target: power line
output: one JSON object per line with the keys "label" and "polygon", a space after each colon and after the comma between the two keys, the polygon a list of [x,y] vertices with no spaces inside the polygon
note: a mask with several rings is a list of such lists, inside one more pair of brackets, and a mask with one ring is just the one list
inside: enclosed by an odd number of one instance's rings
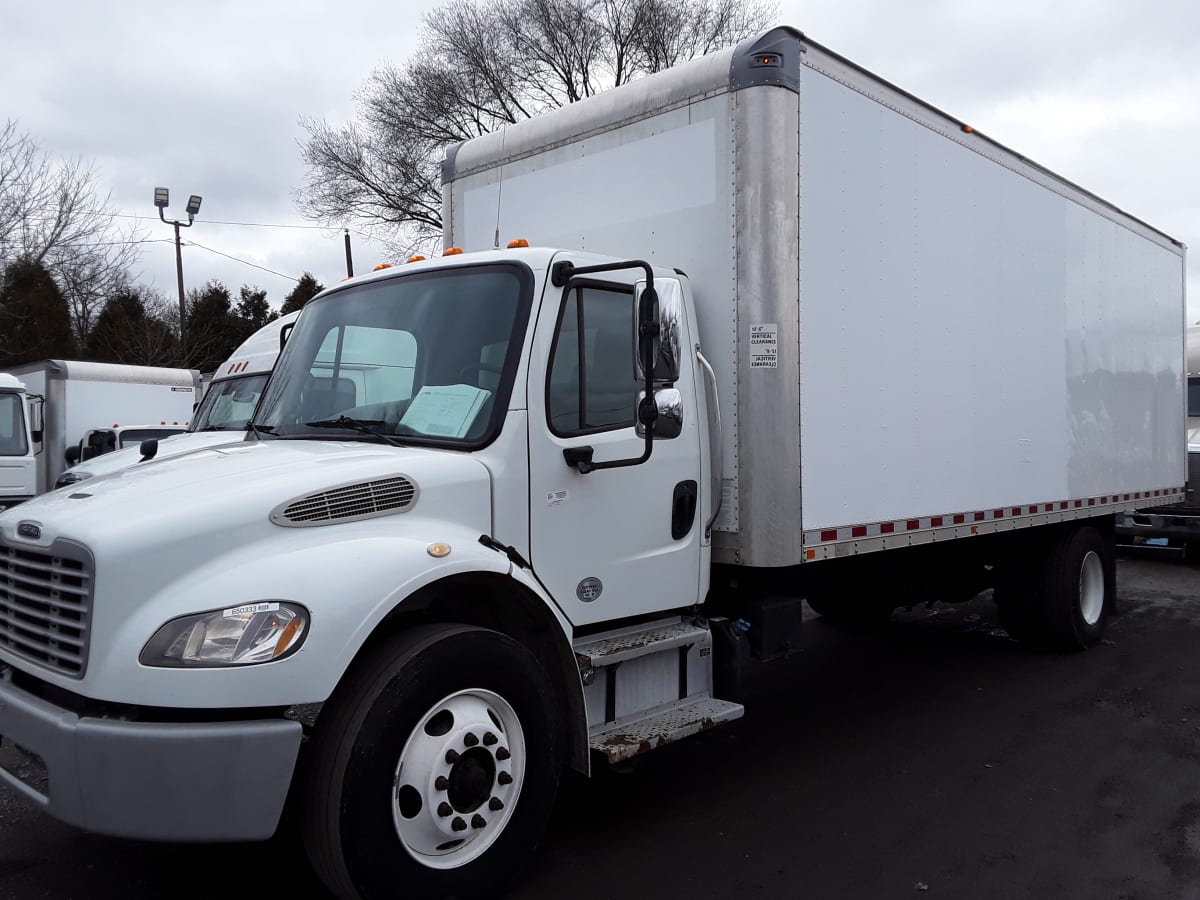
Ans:
{"label": "power line", "polygon": [[199,243],[193,240],[183,242],[188,246],[194,246],[207,251],[240,263],[298,283],[299,279],[223,252]]}
{"label": "power line", "polygon": [[[235,226],[295,229],[330,231],[335,230],[345,230],[364,238],[371,239],[371,235],[365,232],[345,226],[330,226],[299,224],[226,221],[197,218],[193,221],[205,224],[215,224]],[[113,214],[114,217],[151,221],[158,221],[153,217],[134,214]]]}

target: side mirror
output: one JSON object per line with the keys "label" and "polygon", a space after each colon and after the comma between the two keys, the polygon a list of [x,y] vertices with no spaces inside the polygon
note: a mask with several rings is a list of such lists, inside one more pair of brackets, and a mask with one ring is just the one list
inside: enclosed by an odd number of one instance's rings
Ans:
{"label": "side mirror", "polygon": [[[659,322],[659,335],[653,339],[654,383],[660,385],[671,385],[679,379],[680,371],[681,320],[683,313],[683,289],[680,281],[672,279],[655,279],[656,302],[653,310],[647,310],[646,320]],[[645,282],[639,282],[635,290],[640,322],[645,292]],[[642,348],[640,344],[635,373],[636,380],[641,381],[645,379]]]}
{"label": "side mirror", "polygon": [[[654,393],[655,409],[653,439],[658,440],[677,438],[681,433],[684,421],[684,406],[681,392],[674,388],[659,388]],[[646,437],[646,426],[639,418],[636,428],[637,437]],[[642,409],[645,396],[643,391],[638,394],[638,409]]]}
{"label": "side mirror", "polygon": [[40,429],[36,429],[31,431],[31,438],[34,443],[41,443],[43,439],[43,431]]}
{"label": "side mirror", "polygon": [[295,325],[295,321],[288,323],[281,327],[279,341],[280,351],[282,351]]}
{"label": "side mirror", "polygon": [[153,438],[142,441],[139,448],[142,455],[141,461],[143,462],[151,460],[156,456],[158,448],[158,439]]}
{"label": "side mirror", "polygon": [[81,449],[79,445],[72,445],[66,449],[64,456],[68,466],[74,466],[80,461]]}

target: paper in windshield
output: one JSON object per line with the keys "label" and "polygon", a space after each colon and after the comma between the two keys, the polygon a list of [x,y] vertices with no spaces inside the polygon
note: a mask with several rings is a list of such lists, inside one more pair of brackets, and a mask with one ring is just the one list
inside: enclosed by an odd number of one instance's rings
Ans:
{"label": "paper in windshield", "polygon": [[444,437],[463,438],[471,427],[478,412],[491,393],[487,390],[464,384],[431,386],[423,387],[413,400],[401,420],[401,424],[409,427],[419,434]]}

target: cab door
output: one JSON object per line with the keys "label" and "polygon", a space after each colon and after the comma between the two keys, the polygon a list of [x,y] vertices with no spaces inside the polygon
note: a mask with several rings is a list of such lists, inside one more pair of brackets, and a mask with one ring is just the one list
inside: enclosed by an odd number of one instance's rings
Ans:
{"label": "cab door", "polygon": [[[645,271],[637,267],[572,277],[564,286],[547,282],[536,330],[528,380],[531,562],[536,573],[573,624],[580,625],[685,606],[698,602],[703,531],[698,499],[701,471],[696,375],[690,351],[694,340],[682,310],[682,286],[675,278],[654,277],[661,307],[675,310],[665,356],[674,353],[678,376],[657,386],[658,416],[649,460],[634,463],[646,450],[645,430],[637,423],[637,408],[645,387],[637,362],[637,285],[646,281]],[[588,459],[594,464],[628,463],[586,472]]]}

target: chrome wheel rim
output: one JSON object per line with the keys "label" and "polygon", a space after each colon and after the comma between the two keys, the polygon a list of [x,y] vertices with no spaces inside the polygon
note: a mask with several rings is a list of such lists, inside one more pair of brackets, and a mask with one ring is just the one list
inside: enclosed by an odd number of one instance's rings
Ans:
{"label": "chrome wheel rim", "polygon": [[513,707],[495,692],[479,689],[469,689],[452,694],[430,707],[409,736],[397,762],[392,788],[391,807],[396,834],[408,853],[425,866],[438,869],[460,868],[483,854],[500,836],[515,810],[524,779],[526,756],[524,733]]}

